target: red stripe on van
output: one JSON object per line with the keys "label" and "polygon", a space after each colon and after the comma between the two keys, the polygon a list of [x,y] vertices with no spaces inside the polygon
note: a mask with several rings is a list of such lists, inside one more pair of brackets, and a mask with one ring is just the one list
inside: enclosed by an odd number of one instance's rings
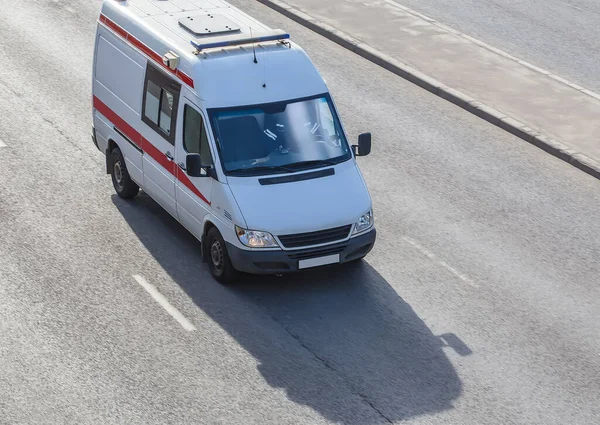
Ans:
{"label": "red stripe on van", "polygon": [[103,115],[107,118],[124,134],[134,143],[143,150],[143,138],[139,132],[138,132],[112,110],[98,98],[94,95],[93,102],[93,106]]}
{"label": "red stripe on van", "polygon": [[143,152],[153,158],[159,165],[165,169],[174,176],[176,176],[176,165],[174,161],[168,159],[165,152],[162,152],[146,139],[144,137],[144,147]]}
{"label": "red stripe on van", "polygon": [[194,185],[189,178],[186,173],[178,169],[177,175],[177,179],[183,184],[193,193],[202,200],[209,205],[211,204]]}
{"label": "red stripe on van", "polygon": [[194,88],[194,83],[193,79],[186,74],[178,70],[176,70],[176,75],[186,84],[192,88]]}
{"label": "red stripe on van", "polygon": [[180,70],[173,70],[162,63],[162,56],[158,53],[154,51],[127,31],[104,15],[101,13],[99,20],[109,28],[147,56],[154,62],[192,88],[194,88],[194,82],[192,78]]}
{"label": "red stripe on van", "polygon": [[171,174],[206,204],[211,205],[211,203],[194,185],[186,174],[180,171],[175,162],[168,159],[165,154],[158,149],[150,142],[99,99],[95,95],[93,98],[93,106],[103,115],[112,122],[114,126],[141,148],[143,153],[147,154],[151,157],[161,166]]}
{"label": "red stripe on van", "polygon": [[162,63],[162,59],[160,55],[152,50],[132,35],[128,34],[127,41],[155,62],[159,63],[163,68],[167,69],[171,72],[170,68],[165,67]]}
{"label": "red stripe on van", "polygon": [[105,24],[122,37],[126,39],[128,34],[125,30],[109,19],[104,15],[100,15],[100,21]]}

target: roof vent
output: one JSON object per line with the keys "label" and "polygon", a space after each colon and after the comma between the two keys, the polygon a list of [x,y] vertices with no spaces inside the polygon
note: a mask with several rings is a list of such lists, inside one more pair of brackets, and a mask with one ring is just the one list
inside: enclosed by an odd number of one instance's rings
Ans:
{"label": "roof vent", "polygon": [[189,16],[184,17],[179,19],[179,24],[194,34],[199,35],[206,35],[227,33],[239,31],[240,27],[230,20],[222,15],[213,14],[205,14]]}

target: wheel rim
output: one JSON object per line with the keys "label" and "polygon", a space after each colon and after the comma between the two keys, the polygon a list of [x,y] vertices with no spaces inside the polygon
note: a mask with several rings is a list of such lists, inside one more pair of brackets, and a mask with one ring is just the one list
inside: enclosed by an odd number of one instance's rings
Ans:
{"label": "wheel rim", "polygon": [[122,165],[120,160],[116,160],[114,164],[114,176],[116,185],[119,191],[122,191],[124,186],[124,175]]}
{"label": "wheel rim", "polygon": [[211,258],[213,266],[216,271],[220,273],[224,270],[224,253],[222,245],[219,240],[214,240],[211,246]]}

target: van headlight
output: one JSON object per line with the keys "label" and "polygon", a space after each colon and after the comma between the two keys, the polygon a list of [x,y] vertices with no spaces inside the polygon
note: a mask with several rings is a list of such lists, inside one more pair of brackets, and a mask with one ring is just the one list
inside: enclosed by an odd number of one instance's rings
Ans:
{"label": "van headlight", "polygon": [[355,235],[366,231],[373,227],[374,223],[374,218],[372,210],[371,210],[365,214],[363,214],[355,224],[353,234]]}
{"label": "van headlight", "polygon": [[253,248],[264,248],[277,247],[279,246],[273,235],[267,232],[260,231],[248,230],[235,226],[235,230],[238,238],[243,245]]}

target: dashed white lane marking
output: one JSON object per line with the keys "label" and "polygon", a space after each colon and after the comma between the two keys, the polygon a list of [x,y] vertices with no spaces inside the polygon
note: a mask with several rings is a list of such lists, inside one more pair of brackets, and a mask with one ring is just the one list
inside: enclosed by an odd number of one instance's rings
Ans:
{"label": "dashed white lane marking", "polygon": [[159,291],[142,276],[138,275],[133,275],[133,277],[150,295],[158,304],[162,307],[187,331],[193,331],[197,328],[190,322],[173,306],[169,302]]}
{"label": "dashed white lane marking", "polygon": [[427,257],[437,262],[441,266],[463,282],[475,288],[479,288],[479,285],[467,276],[448,264],[444,261],[438,259],[436,255],[424,247],[414,240],[408,237],[403,237],[404,240]]}
{"label": "dashed white lane marking", "polygon": [[7,146],[0,138],[0,148],[7,147]]}

